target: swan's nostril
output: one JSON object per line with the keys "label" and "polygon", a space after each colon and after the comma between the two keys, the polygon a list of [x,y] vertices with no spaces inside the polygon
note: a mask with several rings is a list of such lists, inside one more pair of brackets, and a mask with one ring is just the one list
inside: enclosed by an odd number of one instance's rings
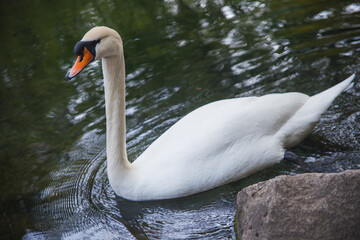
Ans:
{"label": "swan's nostril", "polygon": [[80,57],[79,62],[82,62],[84,57],[84,54],[81,54]]}

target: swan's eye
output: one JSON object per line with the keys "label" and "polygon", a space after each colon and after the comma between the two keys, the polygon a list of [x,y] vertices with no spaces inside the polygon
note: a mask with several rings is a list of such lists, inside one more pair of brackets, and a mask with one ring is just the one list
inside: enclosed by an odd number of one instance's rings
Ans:
{"label": "swan's eye", "polygon": [[96,42],[97,44],[101,42],[101,39],[98,39]]}
{"label": "swan's eye", "polygon": [[96,56],[95,48],[98,42],[99,44],[100,40],[94,40],[92,41],[80,41],[75,45],[74,50],[75,55],[80,56],[80,59],[78,60],[82,61],[84,54],[85,48],[94,56]]}

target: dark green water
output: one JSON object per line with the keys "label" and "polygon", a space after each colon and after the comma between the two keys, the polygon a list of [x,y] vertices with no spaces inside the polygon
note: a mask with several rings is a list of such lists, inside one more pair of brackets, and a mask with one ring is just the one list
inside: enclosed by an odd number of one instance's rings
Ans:
{"label": "dark green water", "polygon": [[[234,216],[236,193],[244,186],[282,174],[302,173],[298,168],[285,162],[238,182],[204,193],[178,200],[143,203],[129,202],[116,197],[110,187],[106,177],[105,128],[103,84],[100,63],[94,63],[74,80],[68,81],[63,77],[74,61],[73,47],[93,25],[106,25],[119,31],[124,41],[127,77],[127,120],[129,157],[132,161],[156,138],[185,114],[206,103],[219,99],[264,94],[274,92],[298,91],[313,94],[330,87],[360,69],[360,4],[355,1],[321,0],[220,1],[177,1],[173,0],[159,1],[130,0],[124,1],[61,1],[25,0],[21,1],[0,1],[0,47],[0,125],[0,239],[195,239],[235,239]],[[310,136],[293,150],[319,172],[336,172],[360,167],[360,87],[357,83],[354,88],[337,99]]]}

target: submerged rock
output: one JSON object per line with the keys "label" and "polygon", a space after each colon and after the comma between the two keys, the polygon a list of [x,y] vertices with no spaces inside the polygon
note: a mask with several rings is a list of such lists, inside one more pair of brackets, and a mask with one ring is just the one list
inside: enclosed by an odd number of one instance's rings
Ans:
{"label": "submerged rock", "polygon": [[270,180],[252,185],[240,191],[237,196],[236,227],[238,239],[256,239],[296,240],[305,239],[360,239],[360,170],[349,170],[341,173],[310,173],[293,176],[279,176]]}

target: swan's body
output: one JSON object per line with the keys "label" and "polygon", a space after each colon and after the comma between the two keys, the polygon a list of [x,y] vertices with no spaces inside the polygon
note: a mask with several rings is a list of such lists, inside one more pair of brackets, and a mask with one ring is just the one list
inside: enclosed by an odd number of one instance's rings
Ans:
{"label": "swan's body", "polygon": [[[226,183],[237,180],[281,161],[284,157],[285,149],[294,146],[304,139],[310,132],[334,99],[343,91],[351,86],[354,75],[335,86],[321,93],[311,97],[300,93],[270,94],[260,97],[237,98],[213,102],[197,109],[187,115],[175,124],[162,135],[132,163],[128,162],[126,151],[125,94],[125,67],[123,53],[122,40],[115,30],[104,27],[97,27],[90,30],[76,46],[75,52],[90,50],[94,56],[90,61],[102,58],[102,64],[104,77],[107,127],[107,167],[109,180],[112,187],[119,196],[132,200],[151,200],[181,197],[208,190]],[[79,60],[66,77],[71,78],[78,74],[87,63],[79,69],[75,66],[81,64]]]}

